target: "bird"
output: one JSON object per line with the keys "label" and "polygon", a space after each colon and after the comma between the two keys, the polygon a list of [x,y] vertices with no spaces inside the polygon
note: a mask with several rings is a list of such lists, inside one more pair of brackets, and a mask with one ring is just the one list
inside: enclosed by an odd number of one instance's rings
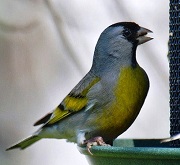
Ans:
{"label": "bird", "polygon": [[160,141],[162,143],[170,142],[176,140],[180,140],[180,133],[177,134],[172,136],[168,138],[165,138]]}
{"label": "bird", "polygon": [[152,33],[152,31],[146,28],[140,26],[134,22],[118,22],[109,26],[101,33],[99,38],[95,47],[92,65],[89,71],[61,102],[54,110],[46,115],[35,123],[34,126],[41,125],[39,129],[29,137],[10,147],[6,150],[16,149],[14,148],[24,149],[43,138],[65,139],[69,142],[77,143],[78,146],[86,147],[91,155],[90,148],[95,145],[106,146],[112,145],[113,140],[127,130],[132,124],[138,115],[143,105],[149,89],[149,80],[148,76],[142,67],[141,68],[136,59],[136,51],[138,46],[153,39],[153,38],[147,36],[148,33]]}

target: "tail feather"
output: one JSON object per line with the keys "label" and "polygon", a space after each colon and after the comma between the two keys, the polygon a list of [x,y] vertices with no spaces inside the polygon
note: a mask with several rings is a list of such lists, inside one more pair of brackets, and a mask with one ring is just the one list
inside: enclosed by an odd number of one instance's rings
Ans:
{"label": "tail feather", "polygon": [[6,151],[11,150],[17,148],[24,149],[28,147],[37,141],[41,139],[41,138],[36,135],[33,135],[29,137],[14,145],[6,149]]}

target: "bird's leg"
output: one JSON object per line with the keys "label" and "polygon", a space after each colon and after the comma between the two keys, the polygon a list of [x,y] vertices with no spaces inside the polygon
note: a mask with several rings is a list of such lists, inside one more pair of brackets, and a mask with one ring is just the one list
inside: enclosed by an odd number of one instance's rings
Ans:
{"label": "bird's leg", "polygon": [[91,147],[94,146],[110,146],[110,145],[105,143],[102,137],[98,136],[91,139],[87,140],[86,141],[85,139],[84,144],[86,144],[87,149],[90,154],[93,155],[90,150]]}

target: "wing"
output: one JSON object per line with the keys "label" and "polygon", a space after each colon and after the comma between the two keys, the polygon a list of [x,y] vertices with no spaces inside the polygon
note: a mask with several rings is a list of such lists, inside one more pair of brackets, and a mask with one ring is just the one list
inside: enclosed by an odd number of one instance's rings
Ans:
{"label": "wing", "polygon": [[[76,113],[86,108],[88,103],[88,101],[87,94],[92,87],[98,82],[100,81],[100,78],[93,75],[89,72],[73,89],[64,99],[59,105],[53,112],[48,114],[41,119],[37,121],[34,125],[34,126],[42,124],[49,125],[53,124],[63,119],[71,114]],[[92,107],[92,105],[89,106]]]}

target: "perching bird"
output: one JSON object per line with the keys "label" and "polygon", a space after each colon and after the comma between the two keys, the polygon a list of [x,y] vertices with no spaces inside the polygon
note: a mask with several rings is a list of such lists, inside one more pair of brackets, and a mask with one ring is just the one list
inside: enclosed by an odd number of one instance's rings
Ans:
{"label": "perching bird", "polygon": [[74,142],[81,146],[85,145],[89,150],[92,145],[106,145],[106,143],[111,142],[118,136],[128,129],[134,121],[139,113],[147,95],[149,88],[149,80],[147,74],[138,64],[136,58],[136,52],[137,46],[153,39],[145,35],[151,31],[142,27],[135,23],[131,22],[119,22],[108,27],[103,31],[98,40],[94,53],[93,63],[91,69],[85,76],[72,90],[64,99],[53,112],[49,113],[33,125],[38,125],[43,124],[42,127],[31,136],[7,149],[8,150],[16,148],[24,149],[34,143],[43,138],[47,138],[66,139],[70,142]]}

